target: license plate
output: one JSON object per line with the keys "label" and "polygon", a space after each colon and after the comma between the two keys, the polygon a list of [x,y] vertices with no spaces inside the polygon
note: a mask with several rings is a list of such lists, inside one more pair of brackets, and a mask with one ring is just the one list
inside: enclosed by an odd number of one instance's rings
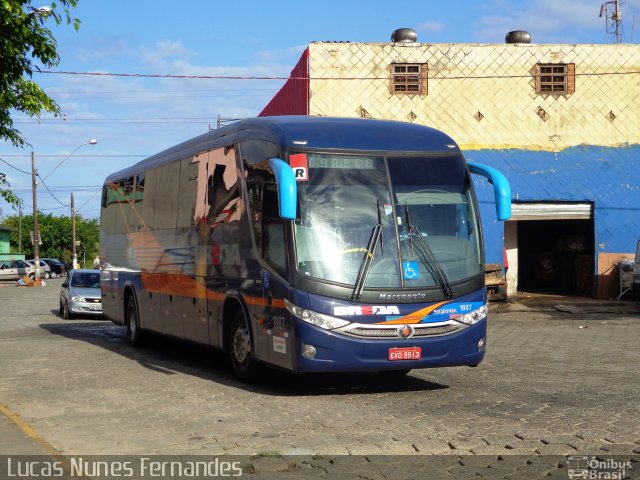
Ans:
{"label": "license plate", "polygon": [[388,361],[407,360],[417,360],[421,359],[421,347],[399,347],[397,348],[390,348],[388,352]]}
{"label": "license plate", "polygon": [[102,309],[101,305],[99,304],[95,305],[89,305],[85,308],[87,308],[92,311],[101,311]]}

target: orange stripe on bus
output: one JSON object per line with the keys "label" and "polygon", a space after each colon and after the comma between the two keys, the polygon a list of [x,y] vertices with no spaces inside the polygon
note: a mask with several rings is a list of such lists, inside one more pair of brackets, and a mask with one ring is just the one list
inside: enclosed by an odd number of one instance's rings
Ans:
{"label": "orange stripe on bus", "polygon": [[431,313],[438,308],[447,303],[447,301],[443,301],[404,316],[400,318],[389,321],[377,322],[375,324],[383,324],[387,325],[394,324],[413,324],[420,323],[424,318],[426,316]]}
{"label": "orange stripe on bus", "polygon": [[[142,272],[140,275],[145,290],[156,293],[167,294],[193,298],[208,299],[216,301],[223,301],[226,295],[207,289],[203,284],[198,282],[191,277],[183,274],[155,274]],[[283,299],[272,299],[271,304],[264,297],[248,296],[244,296],[243,298],[247,304],[261,306],[265,307],[270,306],[276,308],[287,308]]]}

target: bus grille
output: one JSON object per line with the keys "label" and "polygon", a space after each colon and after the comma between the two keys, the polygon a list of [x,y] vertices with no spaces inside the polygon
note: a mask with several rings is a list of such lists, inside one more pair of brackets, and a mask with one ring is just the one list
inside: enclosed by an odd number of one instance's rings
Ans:
{"label": "bus grille", "polygon": [[[343,330],[344,334],[360,337],[369,338],[398,338],[397,329],[395,328],[366,327],[361,325],[354,328]],[[452,333],[460,329],[462,327],[448,323],[447,325],[431,326],[419,327],[412,325],[414,328],[414,333],[411,338],[432,336]]]}

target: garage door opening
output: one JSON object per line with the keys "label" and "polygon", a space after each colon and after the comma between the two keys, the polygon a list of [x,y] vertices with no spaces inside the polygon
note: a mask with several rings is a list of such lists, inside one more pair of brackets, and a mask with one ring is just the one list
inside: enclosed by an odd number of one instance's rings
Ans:
{"label": "garage door opening", "polygon": [[517,221],[518,252],[518,291],[556,294],[593,296],[594,248],[594,223],[592,219],[580,220],[555,220]]}

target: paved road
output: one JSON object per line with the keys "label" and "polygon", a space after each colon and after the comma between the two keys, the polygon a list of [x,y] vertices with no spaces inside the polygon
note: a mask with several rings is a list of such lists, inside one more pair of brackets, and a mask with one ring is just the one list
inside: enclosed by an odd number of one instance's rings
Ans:
{"label": "paved road", "polygon": [[[65,321],[56,314],[60,279],[51,288],[0,288],[0,405],[15,413],[49,445],[63,455],[195,455],[252,455],[254,476],[285,469],[281,476],[308,473],[319,478],[361,476],[364,463],[378,470],[366,478],[401,478],[413,478],[412,462],[426,462],[424,455],[432,455],[429,465],[441,465],[458,478],[478,476],[513,478],[507,472],[520,471],[518,478],[543,477],[549,472],[567,479],[562,460],[567,455],[632,455],[640,453],[640,349],[640,316],[581,303],[582,313],[563,313],[541,304],[494,307],[489,328],[487,356],[481,366],[415,371],[403,378],[374,375],[296,376],[272,370],[260,385],[248,387],[234,380],[221,355],[209,350],[159,338],[150,347],[135,350],[126,343],[124,329],[104,320],[80,319]],[[0,453],[14,453],[0,442]],[[396,465],[392,458],[405,459]]]}

